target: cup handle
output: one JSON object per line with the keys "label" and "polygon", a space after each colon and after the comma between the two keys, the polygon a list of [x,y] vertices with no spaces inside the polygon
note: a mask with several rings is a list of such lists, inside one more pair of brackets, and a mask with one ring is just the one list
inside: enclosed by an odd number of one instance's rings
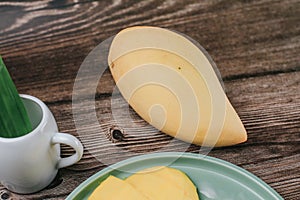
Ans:
{"label": "cup handle", "polygon": [[65,144],[72,147],[75,151],[75,152],[76,153],[71,156],[65,158],[61,158],[58,163],[57,166],[58,170],[59,168],[63,168],[74,164],[80,160],[83,154],[83,147],[79,140],[75,137],[73,135],[62,133],[56,133],[52,138],[52,144]]}

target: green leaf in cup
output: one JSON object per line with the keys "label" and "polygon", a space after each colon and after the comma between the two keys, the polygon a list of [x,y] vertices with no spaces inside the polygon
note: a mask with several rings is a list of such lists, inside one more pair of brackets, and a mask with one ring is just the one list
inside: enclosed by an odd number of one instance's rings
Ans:
{"label": "green leaf in cup", "polygon": [[13,138],[21,136],[26,134],[32,131],[32,126],[30,122],[29,118],[23,103],[13,82],[9,74],[1,57],[0,58],[0,137],[9,138]]}

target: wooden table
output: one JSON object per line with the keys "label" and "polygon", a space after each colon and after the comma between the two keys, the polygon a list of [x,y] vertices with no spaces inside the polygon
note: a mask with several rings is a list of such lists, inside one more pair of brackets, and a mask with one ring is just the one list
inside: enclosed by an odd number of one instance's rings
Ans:
{"label": "wooden table", "polygon": [[[52,0],[34,1],[0,1],[0,52],[20,93],[28,94],[38,97],[49,106],[56,118],[61,132],[66,132],[79,137],[85,146],[84,156],[79,163],[60,171],[56,179],[47,189],[32,195],[17,195],[0,186],[0,199],[63,199],[82,182],[108,165],[131,156],[160,151],[160,147],[166,146],[165,151],[184,151],[198,153],[200,147],[192,145],[187,148],[184,142],[175,141],[173,146],[167,145],[171,138],[150,127],[131,110],[129,110],[138,127],[126,132],[122,141],[110,139],[109,129],[116,125],[111,115],[111,94],[115,85],[109,71],[105,71],[96,90],[96,110],[102,129],[87,123],[83,129],[86,133],[79,136],[72,115],[72,94],[75,78],[81,64],[90,51],[104,40],[126,27],[137,25],[150,25],[168,28],[185,33],[199,42],[210,54],[218,66],[223,78],[227,95],[241,118],[248,132],[248,141],[239,145],[223,148],[215,148],[208,155],[226,160],[248,170],[266,182],[286,199],[300,199],[300,193],[300,41],[300,0],[223,1],[219,0],[207,1],[190,0],[186,1],[173,0],[163,1],[156,0],[142,1],[115,0],[111,1],[75,0],[56,1]],[[128,155],[113,157],[120,146],[130,150]],[[73,153],[69,147],[62,146],[62,156],[67,156]],[[93,134],[106,135],[104,140],[95,139]],[[97,157],[108,158],[104,163],[98,162]],[[116,127],[126,130],[126,122]]]}

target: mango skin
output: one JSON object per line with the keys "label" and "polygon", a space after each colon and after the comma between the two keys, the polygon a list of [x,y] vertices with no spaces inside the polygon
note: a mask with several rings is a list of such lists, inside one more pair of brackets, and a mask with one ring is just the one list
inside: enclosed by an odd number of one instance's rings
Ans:
{"label": "mango skin", "polygon": [[147,122],[159,130],[169,135],[189,143],[205,146],[216,147],[229,146],[241,143],[247,141],[247,132],[241,120],[224,92],[218,79],[214,71],[209,58],[196,46],[186,38],[172,31],[163,28],[153,27],[138,26],[125,29],[118,33],[113,40],[109,51],[108,62],[112,75],[119,89],[123,96],[133,109]]}

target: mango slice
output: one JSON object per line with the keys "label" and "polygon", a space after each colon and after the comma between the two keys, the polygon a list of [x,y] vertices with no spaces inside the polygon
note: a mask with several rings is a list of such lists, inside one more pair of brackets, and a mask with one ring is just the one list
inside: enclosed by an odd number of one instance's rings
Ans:
{"label": "mango slice", "polygon": [[113,40],[109,51],[108,62],[112,75],[119,89],[123,96],[131,106],[142,118],[153,126],[165,133],[189,143],[206,146],[227,146],[237,144],[247,140],[247,134],[242,122],[229,101],[213,69],[211,59],[198,47],[185,37],[174,32],[166,29],[154,27],[131,27],[123,30],[117,34]]}
{"label": "mango slice", "polygon": [[89,200],[119,200],[123,199],[134,200],[134,199],[139,200],[149,200],[145,196],[138,191],[132,186],[124,181],[113,176],[110,176],[104,181],[96,188],[88,199]]}
{"label": "mango slice", "polygon": [[162,178],[166,180],[170,183],[172,182],[177,189],[185,191],[184,192],[184,196],[189,199],[198,199],[197,189],[196,188],[187,175],[181,171],[173,168],[167,167],[162,167],[158,166],[160,167],[155,167],[144,170],[144,172],[148,171],[149,174],[149,172],[155,176],[158,177]]}
{"label": "mango slice", "polygon": [[150,168],[139,172],[127,178],[125,181],[129,183],[135,187],[139,191],[144,194],[150,199],[157,200],[199,200],[196,188],[189,178],[182,172],[176,169],[167,167],[153,167],[155,168]]}

